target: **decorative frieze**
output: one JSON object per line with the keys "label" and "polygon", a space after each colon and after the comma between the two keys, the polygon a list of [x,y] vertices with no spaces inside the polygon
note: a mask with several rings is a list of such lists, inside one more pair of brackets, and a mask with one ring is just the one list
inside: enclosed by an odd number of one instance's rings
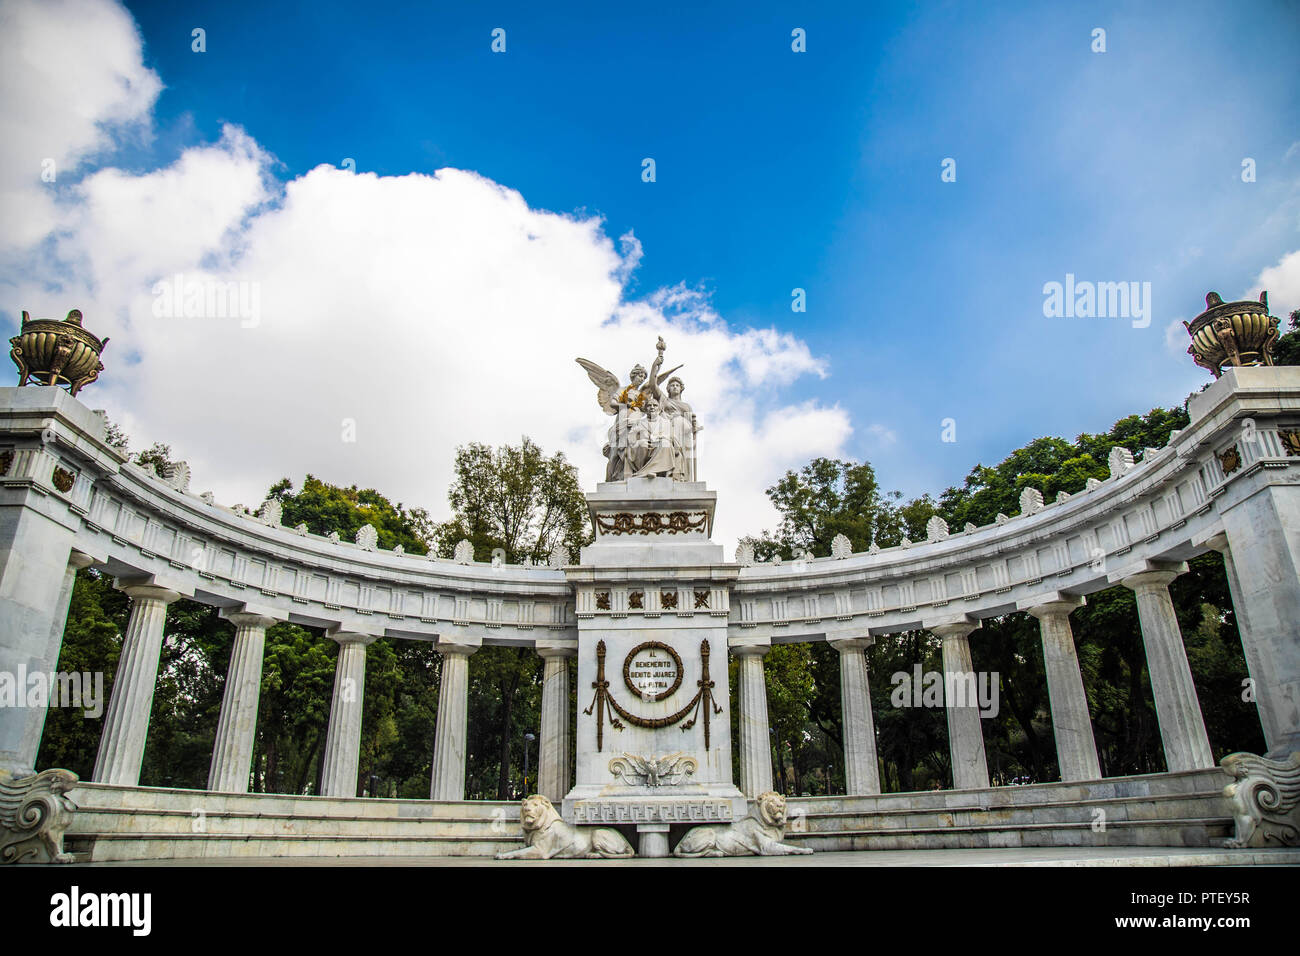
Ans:
{"label": "decorative frieze", "polygon": [[620,535],[681,534],[696,531],[705,531],[708,519],[708,511],[677,511],[665,512],[650,511],[637,513],[626,512],[596,513],[595,520],[598,530],[607,535]]}
{"label": "decorative frieze", "polygon": [[674,797],[664,801],[623,799],[617,800],[584,800],[575,802],[573,811],[575,824],[628,824],[729,822],[732,818],[732,804],[727,800]]}

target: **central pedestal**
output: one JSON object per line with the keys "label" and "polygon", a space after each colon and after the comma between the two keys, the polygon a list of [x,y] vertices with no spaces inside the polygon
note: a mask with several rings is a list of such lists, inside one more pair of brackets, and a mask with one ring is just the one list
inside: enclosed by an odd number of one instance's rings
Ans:
{"label": "central pedestal", "polygon": [[642,856],[665,856],[669,851],[669,829],[742,818],[748,804],[732,778],[727,661],[727,623],[730,587],[739,568],[723,563],[722,548],[710,540],[716,496],[701,483],[656,478],[604,483],[587,498],[596,538],[566,574],[575,588],[578,623],[578,704],[575,786],[563,800],[563,817],[571,824],[636,827]]}

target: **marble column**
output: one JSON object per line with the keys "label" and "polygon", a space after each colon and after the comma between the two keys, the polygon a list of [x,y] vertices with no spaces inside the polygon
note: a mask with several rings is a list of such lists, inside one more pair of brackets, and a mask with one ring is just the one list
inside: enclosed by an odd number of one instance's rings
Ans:
{"label": "marble column", "polygon": [[[1226,534],[1220,533],[1204,542],[1222,555],[1237,628],[1241,642],[1261,726],[1269,753],[1281,757],[1300,747],[1300,683],[1295,676],[1300,673],[1300,642],[1296,641],[1294,621],[1287,622],[1286,597],[1279,594],[1276,605],[1259,599],[1244,588]],[[1270,595],[1287,586],[1277,587],[1288,573],[1284,568],[1274,565],[1268,568],[1280,580],[1267,582],[1263,590]],[[1261,621],[1262,626],[1252,625],[1252,611]],[[1256,571],[1261,562],[1256,555]]]}
{"label": "marble column", "polygon": [[569,722],[569,659],[576,657],[576,647],[539,646],[536,651],[544,660],[544,666],[538,763],[537,792],[558,805],[569,790],[571,779],[571,744]]}
{"label": "marble column", "polygon": [[351,632],[337,632],[329,635],[339,646],[335,677],[321,777],[321,796],[356,798],[364,692],[367,646],[375,640],[375,636]]}
{"label": "marble column", "polygon": [[1087,700],[1069,618],[1071,611],[1084,603],[1083,598],[1062,598],[1022,608],[1038,620],[1061,780],[1066,782],[1102,779]]}
{"label": "marble column", "polygon": [[164,634],[167,606],[181,596],[178,592],[154,585],[129,585],[121,588],[132,600],[129,623],[114,679],[110,702],[105,717],[93,778],[95,782],[127,786],[138,786]]}
{"label": "marble column", "polygon": [[763,658],[770,650],[770,645],[743,645],[731,647],[732,652],[738,659],[740,761],[741,769],[740,790],[748,797],[752,798],[772,789],[772,768],[771,749]]}
{"label": "marble column", "polygon": [[101,562],[74,549],[70,554],[57,601],[54,607],[53,624],[50,633],[45,658],[56,666],[60,654],[63,637],[66,628],[68,611],[75,586],[76,572]]}
{"label": "marble column", "polygon": [[477,650],[476,646],[440,642],[436,646],[442,657],[442,668],[432,772],[430,799],[442,801],[464,801],[464,786],[466,759],[467,721],[468,657]]}
{"label": "marble column", "polygon": [[[44,653],[39,660],[47,666],[38,665],[29,669],[29,673],[39,670],[49,673],[57,670],[70,602],[75,586],[76,572],[100,562],[86,554],[73,550],[70,554],[53,611],[49,636]],[[30,764],[22,769],[26,771],[35,768],[35,759],[42,737],[48,710],[47,706],[39,708],[21,708],[32,712],[33,719],[29,728],[30,744],[23,748],[31,753]]]}
{"label": "marble column", "polygon": [[1157,716],[1163,742],[1168,771],[1174,772],[1213,767],[1215,765],[1179,627],[1167,585],[1187,568],[1183,565],[1180,569],[1144,571],[1124,577],[1121,583],[1135,592],[1140,624]]}
{"label": "marble column", "polygon": [[215,739],[208,783],[208,790],[233,793],[247,793],[251,771],[260,692],[266,629],[275,623],[275,619],[254,613],[238,612],[224,615],[235,625],[236,630]]}
{"label": "marble column", "polygon": [[881,792],[877,751],[866,657],[864,651],[872,642],[870,637],[830,641],[840,656],[841,693],[846,793],[850,795],[877,794]]}
{"label": "marble column", "polygon": [[[929,627],[932,633],[941,638],[944,674],[945,701],[954,789],[981,789],[990,787],[978,703],[973,693],[978,684],[973,668],[968,635],[979,625],[968,622],[954,622]],[[956,684],[961,684],[964,691],[968,691],[960,701],[949,691]]]}

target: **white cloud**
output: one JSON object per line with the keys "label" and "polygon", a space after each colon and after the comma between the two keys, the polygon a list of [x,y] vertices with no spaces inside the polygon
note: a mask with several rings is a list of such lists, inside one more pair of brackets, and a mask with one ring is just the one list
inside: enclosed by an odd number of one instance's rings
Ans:
{"label": "white cloud", "polygon": [[1172,320],[1167,324],[1164,330],[1164,346],[1172,354],[1185,357],[1191,340],[1183,319],[1179,317]]}
{"label": "white cloud", "polygon": [[[442,515],[456,444],[517,442],[522,434],[574,458],[587,489],[604,475],[599,449],[608,420],[596,407],[594,387],[572,359],[581,354],[624,376],[633,363],[650,364],[659,334],[667,340],[666,368],[685,362],[681,375],[701,423],[701,475],[721,496],[715,538],[724,543],[777,522],[762,490],[814,455],[839,455],[851,431],[846,411],[814,404],[782,405],[777,390],[806,374],[825,376],[826,368],[798,338],[774,329],[732,329],[711,307],[706,293],[680,285],[628,301],[625,290],[642,250],[630,231],[615,244],[598,220],[532,209],[519,193],[466,170],[382,177],[321,166],[281,186],[271,179],[269,151],[232,125],[215,144],[192,148],[167,167],[140,175],[111,167],[96,170],[52,208],[55,260],[30,278],[14,279],[12,296],[35,314],[60,316],[78,306],[92,331],[112,336],[101,380],[83,397],[123,423],[137,448],[162,439],[193,466],[196,490],[213,489],[219,501],[255,505],[272,482],[310,472],[333,482],[356,482]],[[152,101],[135,31],[99,11],[86,21],[116,26],[91,46],[79,46],[78,68],[94,76],[121,75],[116,96],[77,106],[79,120],[62,133],[67,156],[106,145],[85,131],[126,119],[139,125]],[[244,281],[257,293],[257,319],[155,315],[154,283],[178,275],[191,280]],[[61,36],[87,3],[22,6],[26,32]],[[7,98],[20,100],[66,68],[63,56],[35,59],[13,77]],[[13,33],[0,38],[0,62],[15,56]],[[343,441],[346,420],[355,422],[356,442]]]}
{"label": "white cloud", "polygon": [[875,423],[866,427],[864,430],[868,435],[882,445],[892,445],[896,443],[898,439],[897,433],[883,424]]}
{"label": "white cloud", "polygon": [[1290,312],[1300,307],[1300,249],[1286,255],[1275,265],[1264,269],[1255,280],[1251,288],[1244,296],[1256,300],[1260,292],[1266,290],[1269,294],[1270,313],[1282,319],[1284,326]]}
{"label": "white cloud", "polygon": [[[0,4],[0,89],[6,90],[0,117],[0,207],[5,211],[5,229],[0,232],[0,252],[30,245],[45,236],[56,222],[55,200],[60,184],[88,158],[110,146],[114,135],[148,135],[150,111],[162,87],[157,75],[141,63],[141,40],[132,18],[122,7],[98,0],[6,0]],[[52,161],[53,183],[41,179]]]}

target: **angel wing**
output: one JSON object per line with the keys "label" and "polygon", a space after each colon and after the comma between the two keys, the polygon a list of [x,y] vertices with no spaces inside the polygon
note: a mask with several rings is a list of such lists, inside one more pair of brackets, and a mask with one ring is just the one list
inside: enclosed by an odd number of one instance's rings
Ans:
{"label": "angel wing", "polygon": [[592,383],[598,387],[598,402],[601,408],[606,414],[613,415],[617,414],[617,405],[616,400],[620,387],[619,378],[592,361],[582,358],[576,358],[576,362],[583,367]]}

